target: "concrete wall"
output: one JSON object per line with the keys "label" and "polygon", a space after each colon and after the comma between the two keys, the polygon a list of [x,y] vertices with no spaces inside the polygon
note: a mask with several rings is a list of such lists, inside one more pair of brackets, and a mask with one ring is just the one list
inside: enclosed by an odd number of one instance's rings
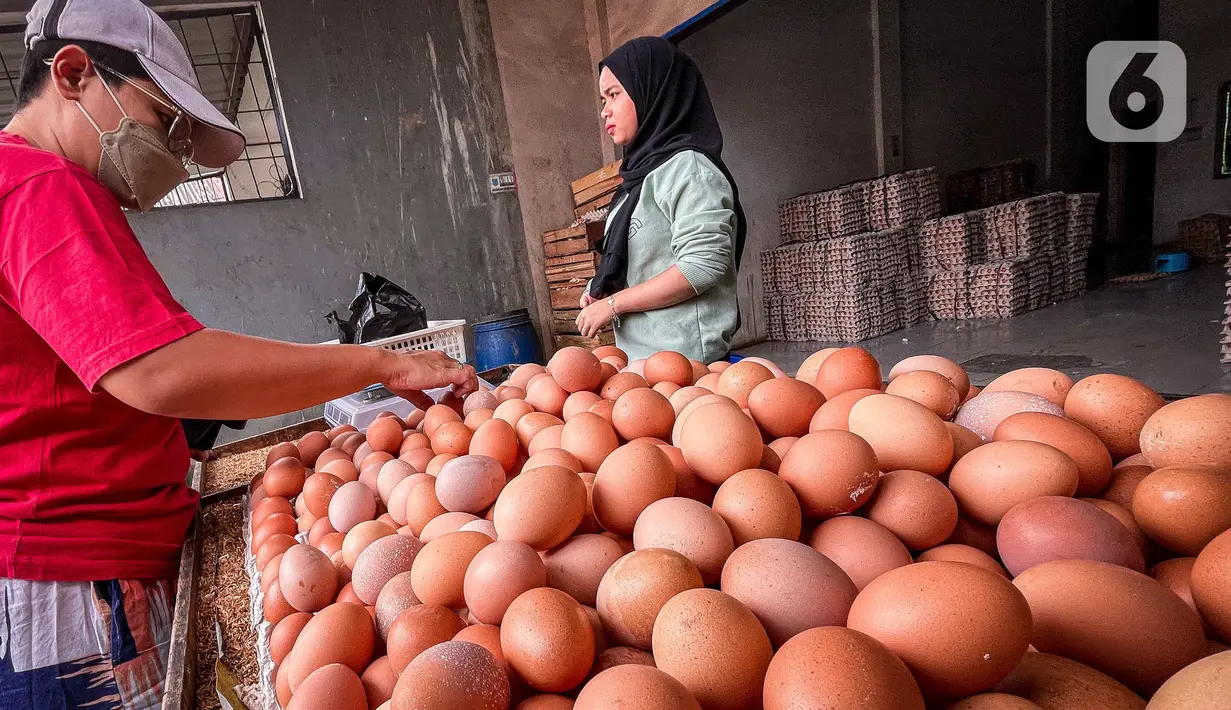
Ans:
{"label": "concrete wall", "polygon": [[725,137],[724,159],[738,183],[749,224],[748,237],[738,284],[743,325],[736,342],[741,344],[765,338],[758,253],[780,244],[776,205],[784,198],[876,175],[876,154],[873,130],[871,82],[872,53],[867,0],[838,3],[817,3],[794,0],[755,0],[739,7],[683,41],[681,47],[694,58],[705,77]]}
{"label": "concrete wall", "polygon": [[986,2],[982,0],[901,0],[901,52],[905,158],[907,168],[936,166],[945,174],[1020,157],[1032,159],[1042,171],[1046,153],[1046,31],[1045,2]]}
{"label": "concrete wall", "polygon": [[606,5],[610,48],[617,47],[624,42],[640,36],[661,36],[714,4],[714,0],[670,0],[666,2],[659,0],[598,0]]}
{"label": "concrete wall", "polygon": [[1227,5],[1196,0],[1160,0],[1160,38],[1177,43],[1187,56],[1188,98],[1195,103],[1190,106],[1189,132],[1174,142],[1158,145],[1155,197],[1154,241],[1157,245],[1177,239],[1177,225],[1179,221],[1210,212],[1231,213],[1231,179],[1214,180],[1216,101],[1219,85],[1231,79],[1231,48],[1226,39]]}
{"label": "concrete wall", "polygon": [[[267,34],[304,198],[281,201],[166,209],[130,217],[136,232],[176,297],[208,326],[291,341],[316,342],[336,336],[323,314],[350,301],[361,269],[382,273],[418,295],[432,319],[465,318],[535,304],[517,195],[489,195],[487,174],[511,169],[513,163],[485,0],[402,2],[395,0],[351,0],[347,2],[279,0],[263,3]],[[301,419],[303,413],[254,423],[242,436]],[[26,11],[30,2],[2,0],[0,11]]]}

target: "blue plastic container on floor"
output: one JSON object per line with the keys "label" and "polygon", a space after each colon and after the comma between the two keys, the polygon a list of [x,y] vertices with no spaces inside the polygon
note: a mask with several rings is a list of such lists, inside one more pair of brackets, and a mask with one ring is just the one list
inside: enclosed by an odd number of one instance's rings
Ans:
{"label": "blue plastic container on floor", "polygon": [[497,315],[485,317],[473,325],[476,371],[484,371],[508,364],[542,363],[542,353],[539,341],[527,309],[520,309]]}
{"label": "blue plastic container on floor", "polygon": [[1156,273],[1174,273],[1187,271],[1190,267],[1190,260],[1189,253],[1181,251],[1179,252],[1170,252],[1161,254],[1156,257],[1153,271]]}

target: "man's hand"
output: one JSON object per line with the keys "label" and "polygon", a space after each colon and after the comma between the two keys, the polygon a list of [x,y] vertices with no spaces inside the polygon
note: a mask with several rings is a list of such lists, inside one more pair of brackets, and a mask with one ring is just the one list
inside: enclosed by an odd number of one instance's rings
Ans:
{"label": "man's hand", "polygon": [[597,335],[599,331],[611,323],[614,318],[614,311],[607,301],[595,301],[583,308],[576,321],[579,332],[584,337],[591,338]]}
{"label": "man's hand", "polygon": [[390,355],[387,365],[387,372],[382,383],[393,393],[404,398],[423,411],[434,404],[422,391],[444,387],[451,387],[454,393],[463,397],[479,389],[477,375],[472,367],[463,365],[442,352],[433,350],[426,351],[398,352],[388,351]]}

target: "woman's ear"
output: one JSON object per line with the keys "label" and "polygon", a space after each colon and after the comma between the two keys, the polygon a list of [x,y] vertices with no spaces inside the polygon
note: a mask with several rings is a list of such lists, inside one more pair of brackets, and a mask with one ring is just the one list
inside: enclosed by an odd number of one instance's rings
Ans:
{"label": "woman's ear", "polygon": [[51,61],[50,81],[56,92],[67,101],[75,101],[80,99],[90,78],[98,78],[88,55],[80,46],[69,45],[60,49]]}

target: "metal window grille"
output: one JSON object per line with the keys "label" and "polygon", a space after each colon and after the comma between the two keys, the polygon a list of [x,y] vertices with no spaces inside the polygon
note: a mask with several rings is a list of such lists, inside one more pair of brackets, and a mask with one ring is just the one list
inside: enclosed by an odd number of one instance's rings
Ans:
{"label": "metal window grille", "polygon": [[[239,159],[222,171],[207,171],[195,165],[189,167],[190,178],[158,203],[158,207],[188,206],[300,197],[300,193],[264,34],[255,6],[159,12],[188,51],[204,95],[244,132],[247,147]],[[7,123],[15,109],[22,56],[24,25],[0,25],[0,126]]]}

